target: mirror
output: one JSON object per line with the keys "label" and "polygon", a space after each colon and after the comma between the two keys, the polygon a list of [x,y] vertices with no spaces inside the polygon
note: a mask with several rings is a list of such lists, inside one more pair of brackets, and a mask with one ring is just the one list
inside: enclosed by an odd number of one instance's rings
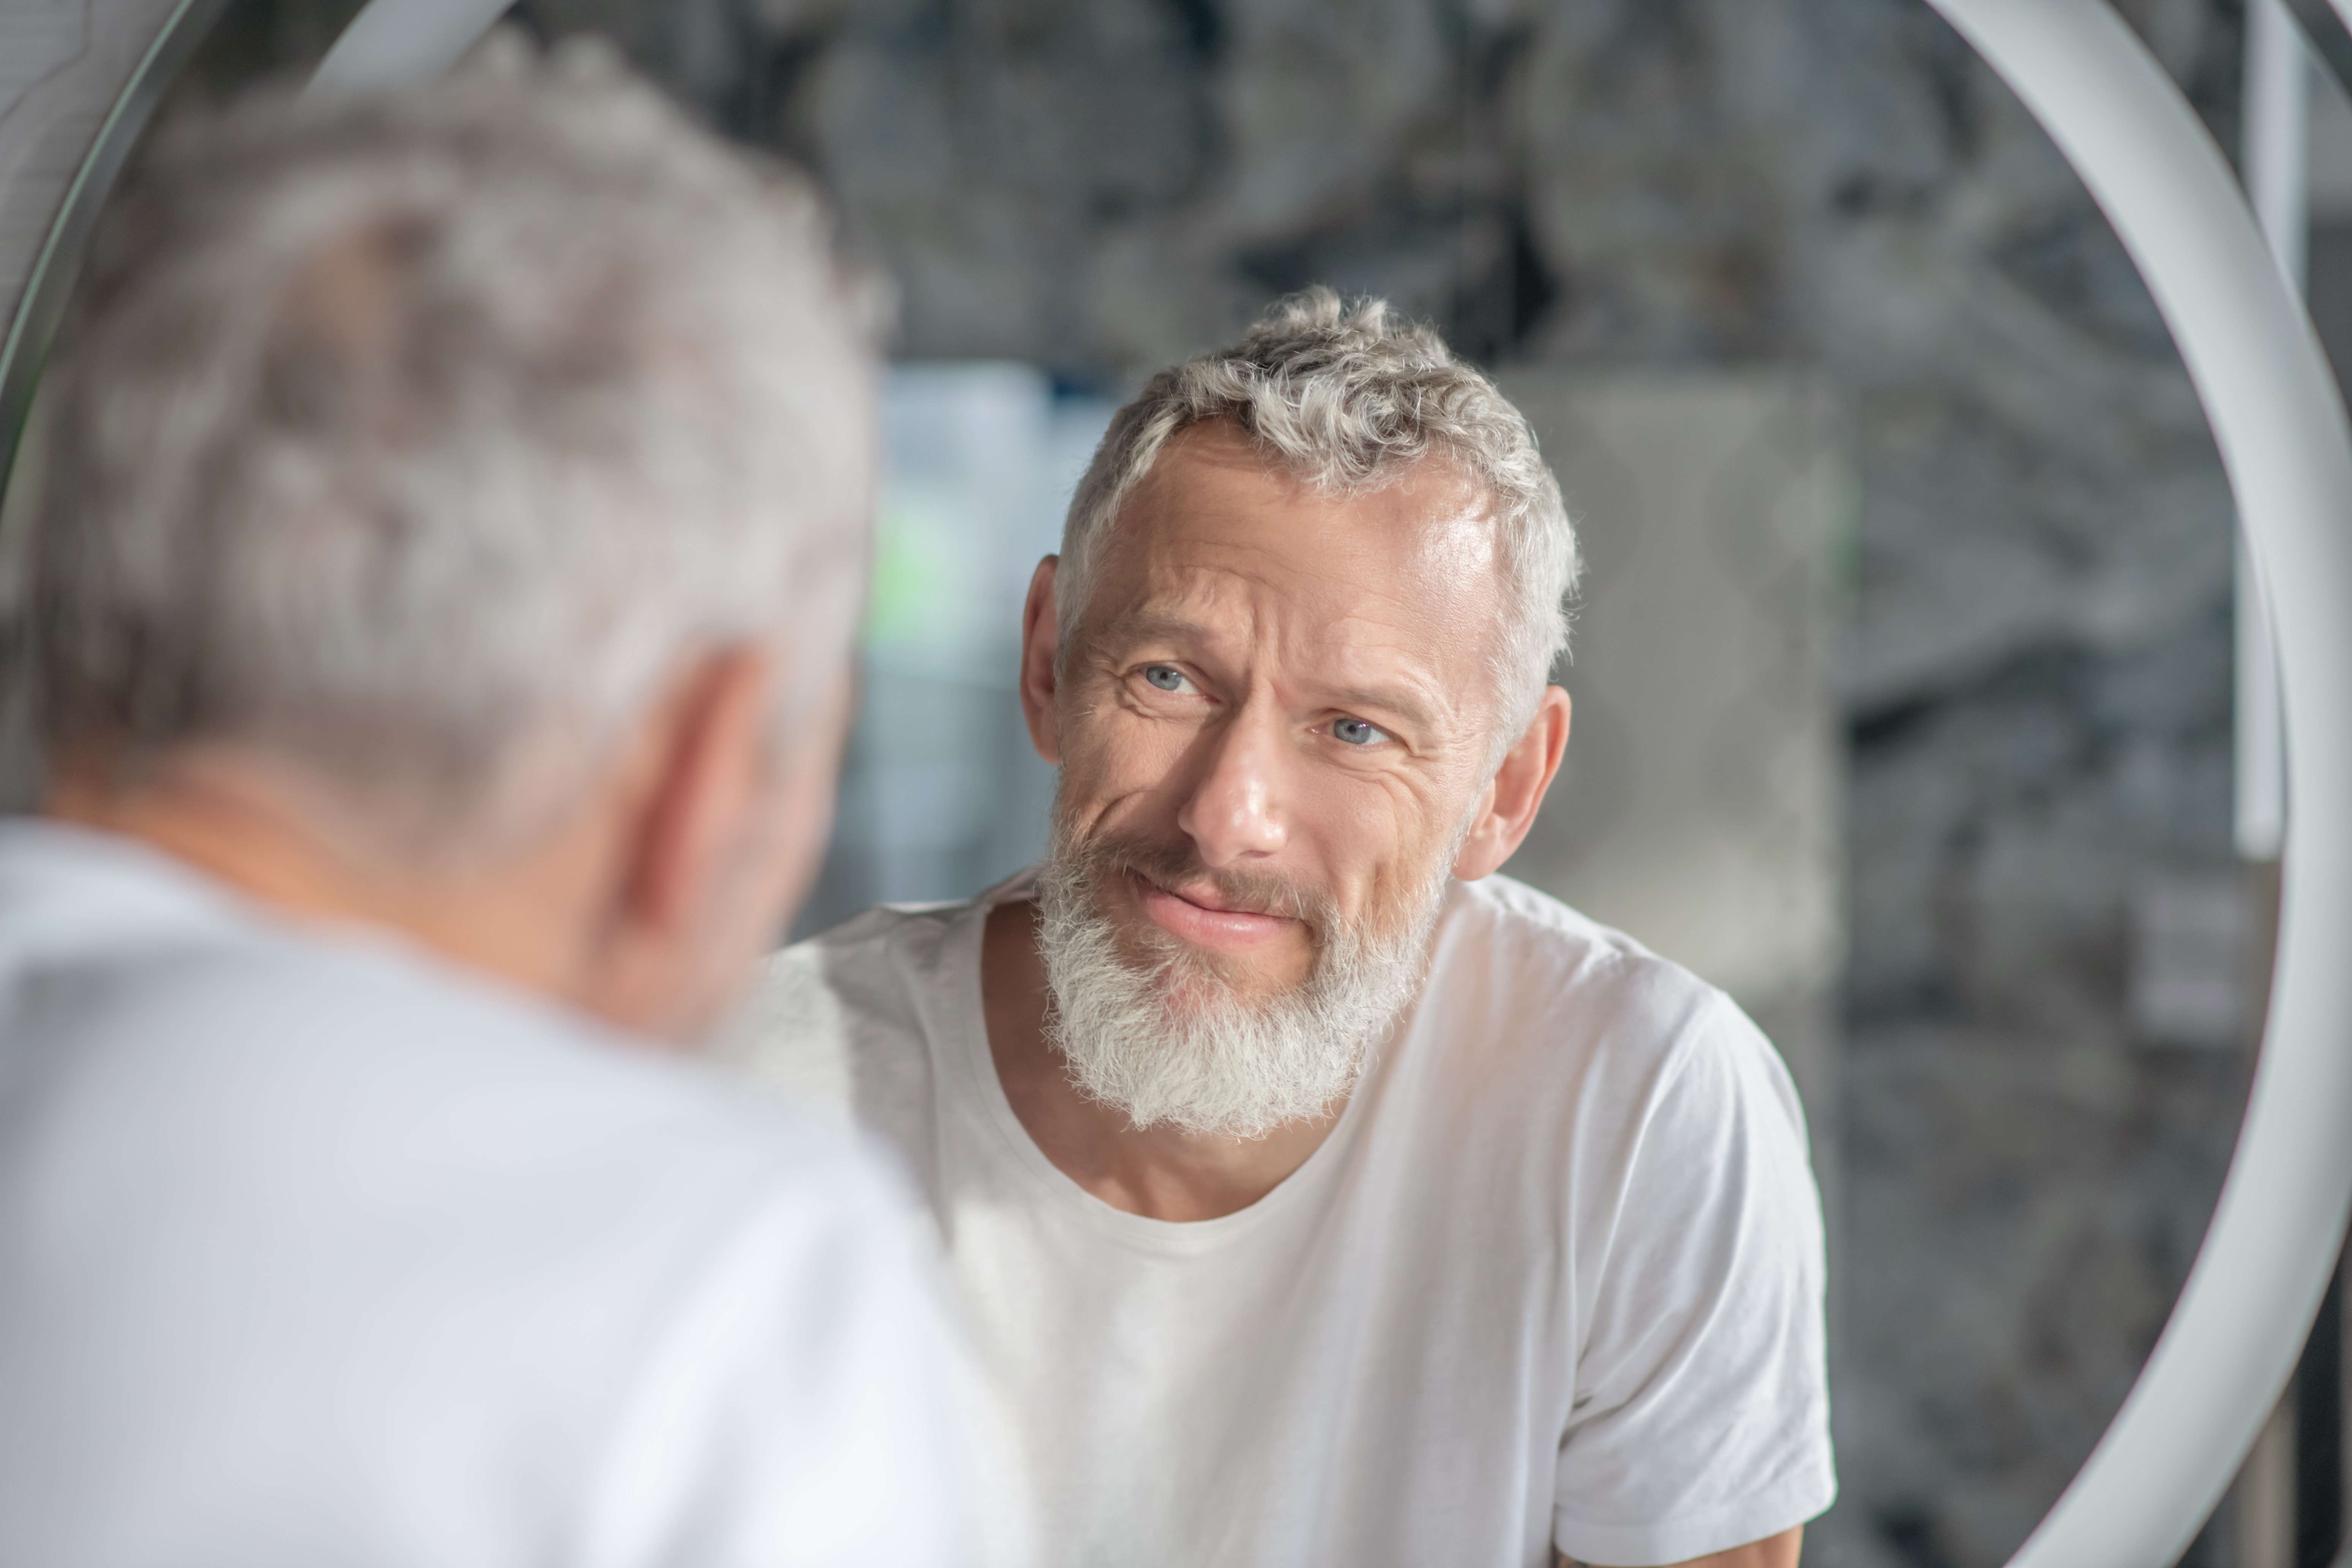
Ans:
{"label": "mirror", "polygon": [[[1809,1562],[2002,1563],[2051,1509],[2137,1377],[2206,1231],[2244,1111],[2268,967],[2276,881],[2231,848],[2232,497],[2194,386],[2131,258],[2034,116],[1942,19],[1908,1],[1738,7],[1118,5],[809,5],[527,0],[507,20],[546,39],[593,30],[730,134],[807,162],[905,292],[867,707],[844,823],[812,922],[881,899],[960,898],[1035,853],[1049,783],[1018,741],[1005,634],[1026,558],[1051,547],[1064,496],[1107,412],[1155,366],[1228,337],[1271,296],[1314,280],[1390,296],[1506,379],[1556,463],[1592,558],[1569,685],[1580,706],[1568,770],[1511,872],[1606,918],[1729,989],[1766,1024],[1802,1083],[1832,1219],[1842,1501],[1808,1536]],[[180,80],[206,93],[321,58],[352,8],[234,0]],[[2241,37],[2219,8],[2179,6],[2137,16],[2144,39],[2221,137],[2231,135]],[[2306,1531],[2342,1527],[2341,1387],[2313,1373],[2299,1428],[2306,1457],[2337,1443],[2335,1474],[2305,1458]],[[2186,1561],[2252,1568],[2264,1501],[2249,1491],[2223,1508]],[[2322,221],[2310,286],[2323,330],[2343,316],[2352,269]],[[941,541],[988,543],[950,570]]]}

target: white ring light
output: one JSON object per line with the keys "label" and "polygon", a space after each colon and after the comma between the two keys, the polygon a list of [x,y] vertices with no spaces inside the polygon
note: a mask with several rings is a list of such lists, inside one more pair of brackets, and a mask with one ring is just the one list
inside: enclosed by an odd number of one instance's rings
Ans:
{"label": "white ring light", "polygon": [[2222,156],[2168,78],[2109,7],[2094,0],[1930,0],[2013,88],[2075,168],[2133,257],[2172,333],[2210,420],[2274,616],[2287,731],[2291,827],[2285,849],[2281,931],[2268,1025],[2239,1142],[2209,1234],[2164,1332],[2116,1420],[2060,1502],[2013,1560],[2013,1568],[2154,1568],[2175,1562],[2221,1494],[2285,1383],[2307,1333],[2352,1209],[2352,432],[2307,317],[2286,289]]}
{"label": "white ring light", "polygon": [[305,97],[341,94],[438,77],[454,66],[493,25],[507,7],[496,0],[370,0],[332,44],[305,88]]}
{"label": "white ring light", "polygon": [[[2116,1418],[2064,1496],[2012,1561],[2011,1568],[2161,1568],[2175,1562],[2216,1504],[2285,1384],[2308,1331],[2352,1209],[2352,430],[2309,321],[2276,270],[2228,165],[2169,78],[2103,0],[1929,0],[2008,82],[2068,158],[2132,255],[2175,339],[2215,435],[2250,547],[2273,610],[2291,750],[2287,781],[2297,812],[2286,845],[2279,946],[2267,1028],[2239,1142],[2209,1233],[2166,1329]],[[355,91],[440,74],[497,20],[505,0],[370,0],[320,64],[311,91]],[[160,49],[187,16],[184,6],[158,37]]]}

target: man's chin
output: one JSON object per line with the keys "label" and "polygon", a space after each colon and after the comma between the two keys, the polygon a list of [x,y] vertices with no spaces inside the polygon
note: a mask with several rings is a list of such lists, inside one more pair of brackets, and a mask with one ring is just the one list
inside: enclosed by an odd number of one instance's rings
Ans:
{"label": "man's chin", "polygon": [[1120,958],[1134,973],[1155,974],[1171,1016],[1188,1016],[1221,1006],[1266,1005],[1298,992],[1312,972],[1312,955],[1251,950],[1237,952],[1189,942],[1137,911],[1123,910],[1113,920]]}

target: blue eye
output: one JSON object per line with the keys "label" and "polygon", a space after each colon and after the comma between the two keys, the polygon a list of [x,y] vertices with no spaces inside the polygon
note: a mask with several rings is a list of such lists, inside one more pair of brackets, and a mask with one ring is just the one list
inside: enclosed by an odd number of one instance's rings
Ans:
{"label": "blue eye", "polygon": [[1372,744],[1388,738],[1383,731],[1363,721],[1352,718],[1342,718],[1333,722],[1332,732],[1336,738],[1349,745],[1361,746]]}
{"label": "blue eye", "polygon": [[1181,670],[1168,665],[1151,665],[1144,668],[1142,672],[1146,680],[1159,689],[1172,692],[1181,690],[1188,682]]}

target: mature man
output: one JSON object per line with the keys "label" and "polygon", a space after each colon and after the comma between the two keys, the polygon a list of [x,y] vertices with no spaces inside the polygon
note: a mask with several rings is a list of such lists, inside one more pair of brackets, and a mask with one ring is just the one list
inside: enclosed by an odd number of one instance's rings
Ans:
{"label": "mature man", "polygon": [[835,1133],[752,1109],[650,1043],[699,1032],[803,889],[828,816],[875,442],[872,353],[814,201],[799,184],[771,186],[634,85],[562,58],[395,100],[316,110],[268,101],[165,140],[97,237],[60,363],[28,607],[32,679],[53,769],[45,820],[0,827],[0,1562],[15,1564],[933,1564],[971,1559],[976,1504],[969,1397],[908,1205]]}
{"label": "mature man", "polygon": [[1570,702],[1545,677],[1562,645],[1576,551],[1559,492],[1517,412],[1425,330],[1318,290],[1279,306],[1241,344],[1161,374],[1115,420],[1073,502],[1062,555],[1038,567],[1026,607],[1021,689],[1034,742],[1061,773],[1047,863],[965,906],[874,912],[783,954],[734,1046],[763,1077],[832,1099],[905,1152],[940,1219],[963,1304],[1013,1403],[1054,1563],[1310,1564],[1793,1563],[1801,1526],[1833,1497],[1822,1375],[1821,1229],[1796,1100],[1772,1048],[1719,992],[1496,871],[1524,837],[1563,754]]}

